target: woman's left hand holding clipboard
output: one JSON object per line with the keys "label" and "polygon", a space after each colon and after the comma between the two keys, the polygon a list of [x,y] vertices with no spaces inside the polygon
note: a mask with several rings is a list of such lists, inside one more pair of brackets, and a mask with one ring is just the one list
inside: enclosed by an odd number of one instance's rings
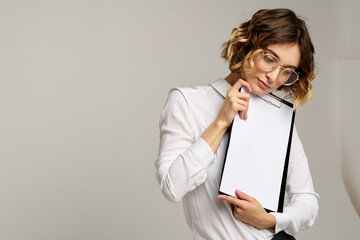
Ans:
{"label": "woman's left hand holding clipboard", "polygon": [[276,223],[276,218],[272,215],[267,213],[261,205],[255,198],[248,195],[238,190],[237,189],[235,193],[238,199],[231,196],[222,195],[218,195],[217,198],[229,202],[233,207],[233,214],[234,218],[245,223],[252,225],[260,230],[274,228]]}

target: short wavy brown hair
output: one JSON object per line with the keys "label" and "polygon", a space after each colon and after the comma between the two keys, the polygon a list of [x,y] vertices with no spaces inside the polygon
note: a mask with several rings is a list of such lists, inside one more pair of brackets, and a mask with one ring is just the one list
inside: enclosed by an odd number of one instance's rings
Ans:
{"label": "short wavy brown hair", "polygon": [[233,72],[237,72],[243,69],[250,71],[254,70],[253,56],[264,49],[270,44],[283,43],[295,43],[299,44],[301,51],[301,58],[300,65],[296,71],[299,73],[299,80],[292,85],[288,86],[281,86],[279,90],[293,93],[292,97],[294,102],[294,107],[303,105],[312,97],[312,81],[315,77],[314,68],[314,48],[308,30],[304,21],[296,16],[294,12],[288,9],[262,9],[255,13],[250,20],[241,24],[238,28],[234,28],[231,34],[231,39],[223,44],[221,57],[229,62],[229,69]]}

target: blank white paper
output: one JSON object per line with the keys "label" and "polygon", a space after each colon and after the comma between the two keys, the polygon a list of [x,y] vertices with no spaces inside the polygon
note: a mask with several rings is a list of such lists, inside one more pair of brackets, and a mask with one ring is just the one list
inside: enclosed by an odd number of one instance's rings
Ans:
{"label": "blank white paper", "polygon": [[220,187],[220,191],[236,198],[235,191],[237,189],[256,198],[264,208],[277,212],[278,207],[280,191],[290,132],[293,113],[293,108],[283,104],[280,109],[264,101],[263,99],[270,101],[280,106],[280,102],[272,97],[267,95],[260,97],[251,94],[249,104],[247,121],[240,119],[239,114],[235,116],[231,132],[231,135]]}

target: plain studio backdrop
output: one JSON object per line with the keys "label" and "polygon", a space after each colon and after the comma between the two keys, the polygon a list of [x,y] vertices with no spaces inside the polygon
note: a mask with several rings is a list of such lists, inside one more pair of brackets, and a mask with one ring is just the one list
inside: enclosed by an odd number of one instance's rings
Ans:
{"label": "plain studio backdrop", "polygon": [[[35,1],[0,0],[0,240],[155,239],[192,239],[192,233],[186,225],[182,210],[182,203],[169,203],[162,195],[155,177],[154,162],[157,156],[159,141],[158,121],[170,87],[204,85],[228,74],[228,67],[220,57],[220,45],[229,39],[231,30],[252,16],[260,8],[288,7],[306,20],[316,49],[317,77],[314,81],[314,93],[312,101],[298,110],[296,124],[308,157],[316,190],[321,195],[319,217],[311,229],[300,233],[296,239],[357,239],[360,235],[360,222],[345,190],[341,176],[338,134],[336,100],[334,95],[339,84],[351,88],[351,79],[335,78],[335,66],[337,59],[348,57],[360,57],[359,4],[356,0],[340,1],[293,1],[285,0],[267,1],[199,1],[136,1],[94,0]],[[340,107],[352,109],[358,107],[352,104]]]}

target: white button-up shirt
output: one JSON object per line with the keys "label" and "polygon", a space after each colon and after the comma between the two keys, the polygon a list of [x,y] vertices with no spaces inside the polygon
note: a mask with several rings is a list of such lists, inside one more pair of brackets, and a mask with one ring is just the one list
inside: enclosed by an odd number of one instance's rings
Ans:
{"label": "white button-up shirt", "polygon": [[308,228],[313,225],[318,212],[318,201],[319,195],[315,193],[306,155],[295,128],[293,133],[286,188],[289,200],[288,206],[284,207],[283,213],[272,213],[276,218],[275,231],[267,229],[259,230],[253,226],[234,219],[230,204],[225,201],[217,199],[219,184],[229,137],[228,132],[224,135],[215,155],[208,144],[201,136],[208,127],[216,118],[221,108],[227,93],[231,86],[226,80],[222,78],[208,85],[189,88],[175,88],[171,89],[160,119],[160,146],[159,153],[156,163],[157,177],[162,192],[167,199],[174,202],[183,199],[184,211],[188,225],[193,230],[195,239],[243,239],[247,240],[258,239],[271,239],[275,233],[284,230],[288,233],[294,235],[300,230]]}

